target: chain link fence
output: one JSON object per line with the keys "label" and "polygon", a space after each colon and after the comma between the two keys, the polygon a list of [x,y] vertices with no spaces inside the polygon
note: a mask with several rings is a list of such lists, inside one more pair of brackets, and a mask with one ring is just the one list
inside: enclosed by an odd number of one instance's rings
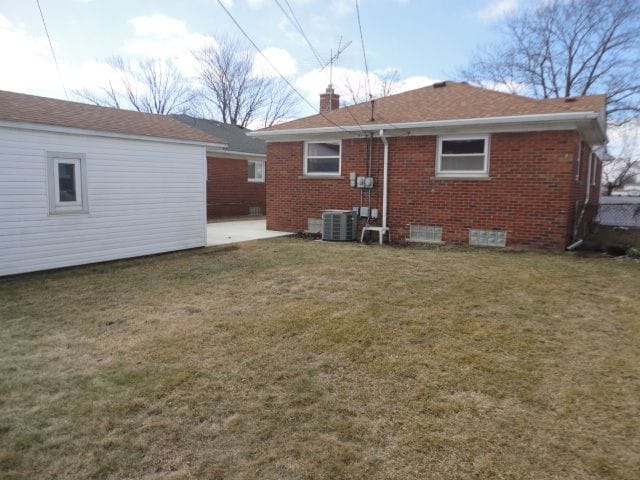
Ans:
{"label": "chain link fence", "polygon": [[596,222],[601,225],[617,227],[640,228],[640,197],[608,197],[601,200],[596,218]]}

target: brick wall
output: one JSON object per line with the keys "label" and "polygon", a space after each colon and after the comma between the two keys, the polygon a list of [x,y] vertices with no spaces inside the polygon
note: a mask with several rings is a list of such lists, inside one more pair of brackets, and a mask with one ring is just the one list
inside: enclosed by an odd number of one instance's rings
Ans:
{"label": "brick wall", "polygon": [[266,212],[266,193],[265,182],[251,182],[247,181],[248,173],[248,165],[246,160],[211,157],[207,157],[207,218],[230,216],[248,215],[250,207],[261,207],[263,213]]}
{"label": "brick wall", "polygon": [[[490,139],[489,180],[443,179],[435,177],[436,136],[389,137],[389,196],[388,219],[392,242],[403,242],[409,236],[409,224],[442,225],[444,242],[467,245],[470,228],[507,230],[507,245],[562,249],[571,241],[574,202],[581,190],[574,180],[577,164],[578,134],[573,131],[549,131],[543,132],[491,134]],[[365,176],[368,155],[367,138],[342,141],[342,177],[337,179],[317,179],[302,177],[303,142],[268,143],[267,175],[270,180],[267,186],[267,228],[288,231],[306,230],[308,218],[319,218],[324,209],[347,209],[360,204],[362,193],[364,206],[369,204],[367,192],[349,186],[349,171]],[[371,193],[371,207],[382,210],[382,181],[383,147],[381,140],[374,138],[372,146],[372,169],[376,184]]]}

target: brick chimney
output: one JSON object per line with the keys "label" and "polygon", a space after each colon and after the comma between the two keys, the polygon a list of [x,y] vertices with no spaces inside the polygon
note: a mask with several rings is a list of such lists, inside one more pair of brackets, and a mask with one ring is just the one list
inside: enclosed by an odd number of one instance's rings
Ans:
{"label": "brick chimney", "polygon": [[326,113],[335,110],[339,109],[339,100],[340,96],[334,92],[333,86],[330,83],[327,88],[325,93],[320,94],[320,107],[319,109],[320,113]]}

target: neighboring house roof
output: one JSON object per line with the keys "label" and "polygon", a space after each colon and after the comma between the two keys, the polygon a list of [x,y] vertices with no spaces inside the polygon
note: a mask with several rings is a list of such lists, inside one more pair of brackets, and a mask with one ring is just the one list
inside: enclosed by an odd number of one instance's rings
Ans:
{"label": "neighboring house roof", "polygon": [[222,123],[217,121],[198,118],[183,114],[181,115],[174,115],[174,118],[190,126],[198,129],[213,136],[224,139],[228,146],[225,150],[236,152],[265,155],[266,153],[266,143],[262,140],[246,136],[251,130],[235,125]]}
{"label": "neighboring house roof", "polygon": [[0,90],[0,121],[7,121],[106,132],[138,136],[172,139],[210,144],[224,144],[224,141],[188,126],[167,115],[159,115],[106,107],[85,104]]}
{"label": "neighboring house roof", "polygon": [[313,129],[361,126],[369,129],[422,122],[455,121],[549,115],[564,114],[568,118],[572,116],[578,118],[578,113],[589,113],[604,117],[606,95],[594,95],[564,99],[547,99],[539,100],[477,87],[462,83],[447,81],[429,86],[381,98],[375,100],[372,119],[372,110],[370,101],[358,104],[276,125],[257,131],[254,135],[268,138],[270,132],[274,133],[302,129]]}

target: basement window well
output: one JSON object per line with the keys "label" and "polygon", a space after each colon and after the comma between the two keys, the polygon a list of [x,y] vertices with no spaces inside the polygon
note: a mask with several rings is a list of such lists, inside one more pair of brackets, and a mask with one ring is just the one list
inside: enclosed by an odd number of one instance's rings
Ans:
{"label": "basement window well", "polygon": [[340,175],[341,165],[341,144],[339,140],[335,142],[305,142],[304,150],[304,175],[313,176],[317,176]]}
{"label": "basement window well", "polygon": [[436,165],[436,173],[438,176],[467,177],[486,177],[488,174],[488,150],[489,138],[487,134],[486,136],[460,137],[450,137],[446,136],[438,138],[438,143]]}

